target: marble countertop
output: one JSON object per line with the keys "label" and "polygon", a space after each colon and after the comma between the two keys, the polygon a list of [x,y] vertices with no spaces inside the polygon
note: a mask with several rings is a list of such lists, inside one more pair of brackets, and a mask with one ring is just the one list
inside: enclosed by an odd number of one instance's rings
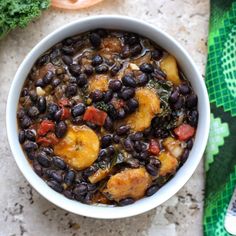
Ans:
{"label": "marble countertop", "polygon": [[199,166],[190,180],[177,194],[159,207],[139,216],[117,220],[96,220],[69,213],[53,205],[37,193],[27,182],[15,164],[7,141],[5,123],[5,108],[9,89],[15,73],[20,63],[35,44],[48,34],[62,25],[83,17],[99,14],[117,14],[137,17],[155,25],[175,37],[192,56],[202,74],[204,74],[206,57],[206,47],[209,13],[209,0],[203,0],[133,0],[106,0],[96,6],[85,10],[76,12],[55,10],[51,9],[43,13],[42,17],[24,29],[15,30],[0,42],[0,125],[1,129],[0,136],[0,170],[1,174],[0,183],[1,188],[0,195],[0,236],[39,236],[43,235],[52,236],[75,236],[79,235],[90,236],[104,236],[108,235],[115,236],[121,235],[126,236],[144,235],[155,236],[175,236],[186,235],[197,236],[202,235],[202,222],[204,187],[204,180],[203,161]]}

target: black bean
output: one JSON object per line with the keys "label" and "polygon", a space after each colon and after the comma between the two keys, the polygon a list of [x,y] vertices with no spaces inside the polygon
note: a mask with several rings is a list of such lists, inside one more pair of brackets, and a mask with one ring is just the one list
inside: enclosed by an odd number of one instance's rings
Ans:
{"label": "black bean", "polygon": [[94,68],[90,65],[85,65],[84,68],[83,72],[87,75],[89,76],[93,74],[94,70]]}
{"label": "black bean", "polygon": [[31,141],[35,141],[36,137],[35,133],[31,130],[27,129],[26,131],[25,129],[25,137],[26,139]]}
{"label": "black bean", "polygon": [[57,125],[56,123],[55,132],[56,136],[59,138],[60,138],[64,137],[67,131],[67,125],[64,121],[60,121]]}
{"label": "black bean", "polygon": [[95,68],[95,70],[97,74],[101,74],[105,73],[109,70],[108,66],[102,64],[98,66]]}
{"label": "black bean", "polygon": [[188,85],[186,84],[182,84],[180,85],[179,86],[179,90],[181,94],[185,95],[190,93],[190,89]]}
{"label": "black bean", "polygon": [[93,47],[98,48],[100,46],[101,42],[101,38],[99,34],[95,33],[91,33],[89,36],[90,43],[91,43]]}
{"label": "black bean", "polygon": [[73,193],[76,195],[82,195],[86,193],[87,193],[88,189],[86,184],[80,183],[82,184],[78,184],[73,190]]}
{"label": "black bean", "polygon": [[158,168],[159,168],[161,164],[160,160],[159,160],[154,156],[150,156],[149,159],[150,157],[149,163]]}
{"label": "black bean", "polygon": [[190,151],[192,149],[193,145],[193,139],[191,139],[187,141],[187,147]]}
{"label": "black bean", "polygon": [[99,153],[98,158],[98,159],[96,160],[101,161],[107,157],[108,155],[108,153],[106,149],[101,149]]}
{"label": "black bean", "polygon": [[169,136],[169,132],[166,130],[157,128],[154,132],[154,136],[158,138],[167,138]]}
{"label": "black bean", "polygon": [[159,188],[159,186],[157,185],[152,185],[154,186],[149,187],[146,192],[146,196],[151,196],[157,192]]}
{"label": "black bean", "polygon": [[133,57],[136,56],[142,52],[142,46],[140,44],[136,44],[138,45],[135,45],[131,47],[130,48],[131,57],[132,55]]}
{"label": "black bean", "polygon": [[133,98],[129,99],[126,103],[126,104],[128,107],[129,112],[132,113],[133,112],[138,108],[139,104],[137,100]]}
{"label": "black bean", "polygon": [[80,74],[80,75],[76,77],[76,82],[79,87],[82,87],[87,84],[87,75],[83,73]]}
{"label": "black bean", "polygon": [[141,143],[140,141],[135,141],[134,146],[135,151],[139,153],[142,152],[142,148]]}
{"label": "black bean", "polygon": [[105,92],[103,97],[103,101],[106,103],[108,103],[113,97],[113,92],[110,90],[109,90]]}
{"label": "black bean", "polygon": [[129,135],[130,139],[134,141],[138,141],[142,140],[143,136],[143,133],[141,132],[137,132]]}
{"label": "black bean", "polygon": [[154,68],[152,64],[148,63],[144,63],[140,65],[140,70],[145,73],[149,74],[153,72],[154,70]]}
{"label": "black bean", "polygon": [[51,178],[57,182],[60,183],[62,183],[63,179],[62,172],[60,171],[53,171],[55,170],[51,171],[49,177],[50,175],[50,179]]}
{"label": "black bean", "polygon": [[138,160],[134,158],[130,158],[125,162],[132,168],[137,168],[141,165],[140,164],[139,160]]}
{"label": "black bean", "polygon": [[25,139],[26,139],[25,135],[25,131],[24,130],[20,130],[18,136],[19,141],[21,144],[24,143]]}
{"label": "black bean", "polygon": [[81,66],[77,64],[73,64],[69,66],[69,70],[72,75],[76,76],[80,74],[81,72]]}
{"label": "black bean", "polygon": [[110,135],[104,135],[101,139],[101,147],[104,148],[109,147],[107,146],[111,145],[112,141],[112,136]]}
{"label": "black bean", "polygon": [[20,126],[23,128],[27,128],[32,124],[32,120],[27,116],[24,116],[20,121]]}
{"label": "black bean", "polygon": [[36,118],[39,114],[39,110],[38,109],[36,106],[31,106],[28,111],[28,115],[32,118]]}
{"label": "black bean", "polygon": [[118,79],[114,79],[109,82],[109,87],[111,90],[116,92],[121,90],[122,86],[122,82]]}
{"label": "black bean", "polygon": [[129,45],[133,45],[139,43],[139,39],[138,35],[132,34],[127,34],[129,35],[125,35],[124,38],[124,43]]}
{"label": "black bean", "polygon": [[161,59],[163,55],[163,51],[161,49],[157,49],[151,52],[152,59],[157,60],[157,61]]}
{"label": "black bean", "polygon": [[121,206],[124,206],[132,204],[135,202],[134,199],[130,198],[125,198],[127,199],[120,200],[118,204]]}
{"label": "black bean", "polygon": [[42,113],[46,111],[46,101],[45,97],[41,96],[39,96],[37,103],[38,110]]}
{"label": "black bean", "polygon": [[169,102],[173,104],[176,103],[179,97],[179,93],[178,90],[176,90],[170,95],[169,100]]}
{"label": "black bean", "polygon": [[69,199],[73,199],[73,195],[72,190],[65,190],[63,193],[64,196]]}
{"label": "black bean", "polygon": [[194,110],[192,111],[190,111],[187,116],[188,123],[192,126],[196,127],[198,123],[198,111]]}
{"label": "black bean", "polygon": [[111,118],[108,116],[107,117],[103,126],[106,130],[111,131],[112,131],[113,127],[113,123]]}
{"label": "black bean", "polygon": [[37,175],[42,176],[43,174],[42,168],[40,164],[37,163],[39,162],[34,161],[33,164],[33,168]]}
{"label": "black bean", "polygon": [[119,136],[127,134],[129,132],[130,128],[128,125],[123,125],[119,127],[116,129],[116,131],[117,135],[121,135]]}
{"label": "black bean", "polygon": [[52,79],[55,75],[52,71],[48,71],[43,78],[43,83],[46,85],[50,84],[52,80]]}
{"label": "black bean", "polygon": [[17,113],[17,117],[18,119],[22,119],[26,114],[25,110],[22,108],[18,110]]}
{"label": "black bean", "polygon": [[121,119],[125,118],[126,114],[125,110],[122,108],[120,108],[117,113],[117,119]]}
{"label": "black bean", "polygon": [[149,155],[147,151],[145,151],[141,153],[140,154],[138,158],[139,159],[143,161],[146,161]]}
{"label": "black bean", "polygon": [[129,152],[133,151],[133,143],[128,137],[126,140],[125,138],[123,145],[124,143],[124,146],[125,150]]}
{"label": "black bean", "polygon": [[112,145],[107,148],[107,152],[108,156],[113,156],[115,154],[115,150],[113,146]]}
{"label": "black bean", "polygon": [[49,167],[51,165],[51,161],[49,157],[45,152],[41,151],[39,153],[38,151],[37,158],[37,159],[39,163],[40,164],[44,167]]}
{"label": "black bean", "polygon": [[28,96],[28,88],[23,88],[21,92],[21,96],[23,97]]}
{"label": "black bean", "polygon": [[67,55],[62,55],[62,59],[65,64],[68,65],[72,65],[73,64],[73,60],[72,57],[71,57]]}
{"label": "black bean", "polygon": [[130,48],[129,45],[125,45],[122,50],[121,56],[123,57],[121,58],[127,58],[131,56]]}
{"label": "black bean", "polygon": [[186,106],[189,108],[193,108],[197,106],[198,100],[197,96],[194,94],[187,96],[186,102]]}
{"label": "black bean", "polygon": [[128,87],[132,87],[135,88],[136,86],[136,82],[134,78],[132,77],[134,76],[129,75],[125,75],[122,79],[123,84]]}
{"label": "black bean", "polygon": [[187,149],[185,149],[185,150],[181,157],[181,162],[184,163],[187,159],[189,155],[190,151]]}
{"label": "black bean", "polygon": [[98,169],[98,167],[92,166],[90,166],[90,167],[84,170],[83,172],[83,176],[86,178],[87,178],[95,173]]}
{"label": "black bean", "polygon": [[161,80],[162,80],[166,79],[167,75],[159,68],[155,68],[154,71],[153,75],[152,73],[154,79]]}
{"label": "black bean", "polygon": [[149,80],[149,79],[148,75],[144,74],[140,74],[142,75],[138,76],[137,80],[137,84],[140,86],[143,86],[147,84]]}
{"label": "black bean", "polygon": [[122,67],[122,65],[118,63],[117,63],[115,64],[114,64],[110,70],[111,76],[115,76],[119,71]]}
{"label": "black bean", "polygon": [[62,109],[59,110],[55,113],[53,118],[54,118],[55,121],[60,121],[61,119],[62,113]]}
{"label": "black bean", "polygon": [[63,53],[70,55],[74,53],[75,51],[75,49],[73,47],[69,46],[63,46],[62,49]]}
{"label": "black bean", "polygon": [[77,88],[76,84],[71,84],[67,86],[65,92],[66,96],[69,97],[75,96],[77,93]]}
{"label": "black bean", "polygon": [[48,61],[49,63],[49,58],[50,60],[49,55],[45,54],[47,55],[42,55],[37,61],[37,63],[40,67],[41,66],[47,63]]}
{"label": "black bean", "polygon": [[173,104],[173,108],[176,110],[178,110],[184,107],[184,98],[183,97],[179,97],[177,100],[177,102]]}
{"label": "black bean", "polygon": [[80,125],[81,124],[82,126],[83,121],[83,117],[79,116],[77,117],[72,117],[71,120],[73,124]]}
{"label": "black bean", "polygon": [[87,187],[88,187],[88,191],[93,192],[97,189],[97,188],[96,184],[88,184]]}
{"label": "black bean", "polygon": [[61,82],[61,80],[57,78],[53,79],[51,83],[53,87],[57,87]]}
{"label": "black bean", "polygon": [[104,29],[100,28],[102,29],[97,29],[96,32],[99,36],[104,37],[106,37],[108,34],[106,29]]}
{"label": "black bean", "polygon": [[132,88],[125,88],[121,91],[120,96],[120,97],[124,99],[125,100],[127,100],[133,97],[134,97],[135,93],[135,90]]}
{"label": "black bean", "polygon": [[57,167],[62,170],[65,170],[66,168],[66,162],[65,164],[64,159],[63,161],[60,157],[54,156],[53,159],[53,164]]}
{"label": "black bean", "polygon": [[146,167],[146,169],[150,175],[155,176],[157,176],[158,172],[158,170],[155,166],[151,164],[148,164],[144,167]]}
{"label": "black bean", "polygon": [[103,92],[101,90],[97,90],[96,88],[96,90],[90,93],[90,98],[91,98],[93,102],[98,102],[102,100],[103,100]]}
{"label": "black bean", "polygon": [[60,184],[53,180],[51,180],[47,182],[48,186],[50,187],[57,192],[61,193],[62,191],[63,193],[63,188]]}
{"label": "black bean", "polygon": [[93,66],[97,66],[103,63],[103,58],[99,55],[95,55],[92,59],[92,64]]}
{"label": "black bean", "polygon": [[42,78],[38,78],[40,79],[36,80],[35,85],[37,87],[42,87],[42,89],[45,85]]}
{"label": "black bean", "polygon": [[82,103],[80,103],[78,104],[73,107],[71,112],[73,117],[75,117],[80,116],[84,114],[86,108],[84,104]]}
{"label": "black bean", "polygon": [[64,177],[64,181],[67,185],[71,185],[73,182],[75,178],[75,172],[73,170],[69,170],[65,175]]}
{"label": "black bean", "polygon": [[116,120],[117,118],[117,111],[113,105],[111,104],[109,104],[107,112],[109,116],[112,120]]}
{"label": "black bean", "polygon": [[117,143],[117,145],[120,141],[120,137],[118,135],[114,134],[113,137],[114,144],[115,143]]}
{"label": "black bean", "polygon": [[53,149],[50,147],[43,147],[41,150],[47,154],[50,155],[54,154],[53,153]]}
{"label": "black bean", "polygon": [[50,119],[54,119],[54,117],[57,112],[58,110],[59,112],[59,106],[57,104],[53,103],[49,103],[47,109],[48,118]]}

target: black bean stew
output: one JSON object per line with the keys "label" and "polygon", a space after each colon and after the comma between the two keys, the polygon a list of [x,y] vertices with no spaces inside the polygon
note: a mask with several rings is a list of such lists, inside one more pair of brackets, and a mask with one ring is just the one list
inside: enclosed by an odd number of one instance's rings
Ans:
{"label": "black bean stew", "polygon": [[130,204],[143,197],[152,195],[175,174],[178,169],[186,160],[193,145],[194,137],[198,122],[197,97],[190,84],[178,67],[175,58],[157,45],[148,39],[132,33],[99,29],[69,38],[55,45],[41,56],[34,65],[26,80],[20,96],[17,116],[19,127],[19,140],[34,170],[51,188],[67,197],[87,204],[96,203],[110,204],[122,206]]}

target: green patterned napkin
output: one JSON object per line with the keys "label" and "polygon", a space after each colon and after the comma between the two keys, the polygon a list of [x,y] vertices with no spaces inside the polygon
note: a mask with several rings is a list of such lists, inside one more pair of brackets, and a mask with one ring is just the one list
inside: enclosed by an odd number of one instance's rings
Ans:
{"label": "green patterned napkin", "polygon": [[236,184],[236,0],[211,0],[211,11],[210,28],[208,44],[208,57],[206,75],[206,80],[211,106],[211,124],[209,140],[205,155],[206,185],[204,220],[204,234],[208,236],[221,236],[230,235],[224,228],[224,219],[227,208]]}

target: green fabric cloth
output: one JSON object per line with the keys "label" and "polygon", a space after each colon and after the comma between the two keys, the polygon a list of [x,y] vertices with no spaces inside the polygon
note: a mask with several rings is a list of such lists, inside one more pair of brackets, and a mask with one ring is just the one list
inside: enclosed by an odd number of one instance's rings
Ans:
{"label": "green fabric cloth", "polygon": [[209,236],[221,236],[230,235],[224,228],[224,219],[227,208],[236,184],[236,0],[211,0],[211,10],[209,34],[208,47],[208,56],[206,74],[206,84],[208,89],[211,106],[211,126],[209,139],[205,154],[206,185],[204,215],[204,235]]}

